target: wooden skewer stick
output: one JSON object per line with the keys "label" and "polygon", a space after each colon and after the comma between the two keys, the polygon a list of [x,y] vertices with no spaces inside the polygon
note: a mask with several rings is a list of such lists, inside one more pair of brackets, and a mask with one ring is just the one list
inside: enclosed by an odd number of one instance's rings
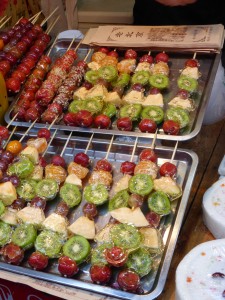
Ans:
{"label": "wooden skewer stick", "polygon": [[3,147],[4,150],[11,139],[11,137],[12,137],[14,133],[17,128],[16,125],[11,132],[10,136],[9,137]]}
{"label": "wooden skewer stick", "polygon": [[32,21],[32,24],[35,24],[42,12],[41,10],[40,12],[36,14],[36,15]]}
{"label": "wooden skewer stick", "polygon": [[178,145],[178,141],[177,141],[175,146],[173,152],[170,162],[170,163],[174,163],[173,162],[176,152]]}
{"label": "wooden skewer stick", "polygon": [[35,17],[36,19],[37,14],[39,16],[42,12],[42,10],[40,11],[35,14],[30,18],[29,19],[30,23]]}
{"label": "wooden skewer stick", "polygon": [[92,50],[93,49],[89,49],[87,54],[86,55],[84,59],[84,61],[86,61]]}
{"label": "wooden skewer stick", "polygon": [[23,17],[22,17],[20,18],[19,18],[17,22],[16,21],[15,25],[18,24]]}
{"label": "wooden skewer stick", "polygon": [[1,24],[0,28],[2,28],[11,18],[11,16]]}
{"label": "wooden skewer stick", "polygon": [[49,50],[47,54],[47,56],[49,56],[51,52],[57,41],[59,35],[57,35],[54,41]]}
{"label": "wooden skewer stick", "polygon": [[58,16],[55,20],[54,22],[53,20],[53,22],[50,26],[46,31],[47,34],[50,34],[51,31],[57,22],[60,18],[60,16]]}
{"label": "wooden skewer stick", "polygon": [[56,129],[51,137],[50,141],[48,143],[47,147],[43,153],[42,156],[43,158],[46,153],[48,149],[51,144],[51,143],[54,138],[56,134],[58,129]]}
{"label": "wooden skewer stick", "polygon": [[56,7],[49,16],[44,19],[40,25],[41,27],[47,22],[50,17],[51,19],[51,17],[59,8],[60,7]]}
{"label": "wooden skewer stick", "polygon": [[131,163],[133,160],[137,145],[138,139],[138,138],[137,136],[134,144],[133,149],[130,160]]}
{"label": "wooden skewer stick", "polygon": [[151,147],[152,151],[155,147],[155,142],[157,137],[158,129],[156,129],[156,131],[154,135],[154,137],[152,141]]}
{"label": "wooden skewer stick", "polygon": [[18,113],[15,115],[14,116],[11,121],[10,121],[6,127],[6,128],[10,128],[9,127],[16,118],[18,114]]}
{"label": "wooden skewer stick", "polygon": [[7,16],[4,16],[0,21],[1,24],[5,19]]}
{"label": "wooden skewer stick", "polygon": [[196,51],[193,56],[193,59],[195,59],[197,54]]}
{"label": "wooden skewer stick", "polygon": [[95,132],[93,132],[90,138],[85,150],[84,153],[87,154],[87,152],[93,139],[94,133]]}
{"label": "wooden skewer stick", "polygon": [[22,141],[24,138],[34,125],[38,119],[37,119],[32,122],[34,123],[31,123],[31,124],[27,130],[24,134],[19,141],[19,142],[23,142]]}
{"label": "wooden skewer stick", "polygon": [[64,146],[61,152],[60,156],[62,157],[66,148],[71,137],[73,132],[71,131]]}
{"label": "wooden skewer stick", "polygon": [[114,135],[112,135],[112,136],[107,152],[105,158],[107,160],[112,146],[114,138]]}
{"label": "wooden skewer stick", "polygon": [[[74,42],[76,38],[77,37],[74,37],[71,42],[67,49],[67,51],[71,49],[70,48],[72,47],[72,45]],[[76,51],[76,50],[75,49],[75,51]]]}
{"label": "wooden skewer stick", "polygon": [[58,118],[58,115],[52,122],[48,128],[49,131],[54,124]]}

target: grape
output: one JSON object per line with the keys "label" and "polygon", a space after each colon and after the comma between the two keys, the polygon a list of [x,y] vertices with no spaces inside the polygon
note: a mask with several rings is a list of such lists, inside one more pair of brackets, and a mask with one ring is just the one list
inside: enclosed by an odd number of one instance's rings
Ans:
{"label": "grape", "polygon": [[71,112],[69,112],[65,114],[63,119],[65,124],[71,126],[75,126],[77,125],[76,120],[77,120],[76,118],[76,114]]}
{"label": "grape", "polygon": [[96,116],[94,120],[94,126],[101,129],[107,129],[111,127],[111,120],[107,115],[101,114],[97,116]]}
{"label": "grape", "polygon": [[138,126],[141,132],[154,133],[155,133],[157,129],[157,125],[155,121],[150,119],[142,119],[139,124]]}
{"label": "grape", "polygon": [[90,127],[92,125],[93,121],[93,117],[91,113],[92,112],[90,112],[86,110],[80,110],[79,112],[75,113],[75,124],[76,122],[77,126],[86,127]]}
{"label": "grape", "polygon": [[119,285],[122,289],[126,291],[135,292],[139,286],[140,284],[140,279],[139,275],[135,272],[131,270],[126,269],[121,271],[120,271],[117,277],[117,281]]}
{"label": "grape", "polygon": [[162,53],[158,53],[155,58],[156,63],[159,62],[163,62],[167,63],[169,59],[169,56],[164,52],[160,52]]}
{"label": "grape", "polygon": [[155,163],[157,162],[157,156],[154,151],[155,150],[149,149],[146,149],[142,150],[139,157],[140,159],[140,161],[151,161]]}
{"label": "grape", "polygon": [[136,164],[133,162],[126,161],[122,163],[120,168],[120,172],[124,174],[126,174],[133,175],[134,173],[134,171]]}
{"label": "grape", "polygon": [[123,118],[118,118],[117,121],[117,127],[119,130],[126,131],[131,131],[133,126],[132,121],[129,117],[121,117]]}
{"label": "grape", "polygon": [[161,176],[168,176],[172,177],[176,175],[177,173],[177,167],[173,164],[169,162],[165,162],[164,164],[160,166],[159,172]]}
{"label": "grape", "polygon": [[77,153],[74,158],[74,162],[77,162],[75,163],[79,164],[84,167],[88,167],[89,163],[90,160],[88,155],[82,152],[78,153]]}
{"label": "grape", "polygon": [[10,175],[12,176],[4,176],[2,180],[2,182],[6,182],[9,181],[16,187],[18,187],[20,183],[20,181],[19,177],[15,175]]}
{"label": "grape", "polygon": [[4,173],[7,169],[8,167],[8,163],[4,161],[0,160],[0,171],[2,171]]}
{"label": "grape", "polygon": [[92,220],[98,215],[98,211],[96,205],[92,203],[86,203],[83,207],[83,214],[88,218]]}
{"label": "grape", "polygon": [[79,270],[78,266],[77,266],[76,262],[67,256],[63,256],[59,258],[58,265],[58,269],[60,273],[64,276],[69,277],[71,277],[76,274]]}
{"label": "grape", "polygon": [[23,260],[24,256],[24,251],[18,246],[12,243],[11,243],[7,245],[2,249],[3,260],[4,258],[5,262],[10,263],[14,265],[19,265],[22,260]]}
{"label": "grape", "polygon": [[133,88],[131,89],[139,92],[145,91],[144,90],[143,85],[139,83],[134,83],[136,84],[133,84],[131,88]]}
{"label": "grape", "polygon": [[37,136],[40,138],[44,138],[48,141],[50,140],[51,134],[50,130],[47,129],[47,128],[43,128],[39,130]]}
{"label": "grape", "polygon": [[66,167],[66,163],[64,158],[59,155],[54,155],[52,158],[52,164],[56,166],[62,166],[60,167],[64,168]]}
{"label": "grape", "polygon": [[166,120],[163,124],[163,129],[166,134],[171,135],[178,135],[180,131],[180,127],[179,123],[176,122],[172,120]]}
{"label": "grape", "polygon": [[1,158],[4,162],[5,161],[8,165],[9,164],[13,161],[14,157],[14,154],[7,150],[6,150],[2,153]]}
{"label": "grape", "polygon": [[141,195],[135,194],[131,194],[128,200],[128,205],[132,208],[141,207],[144,201],[144,199]]}
{"label": "grape", "polygon": [[158,88],[154,87],[153,87],[149,89],[148,94],[153,95],[161,93],[160,92],[160,90]]}
{"label": "grape", "polygon": [[137,52],[136,51],[132,49],[128,49],[127,51],[126,49],[125,56],[124,54],[125,59],[136,59],[137,57]]}
{"label": "grape", "polygon": [[108,282],[109,282],[112,273],[110,267],[105,265],[92,265],[90,269],[90,276],[92,281],[98,284],[104,284]]}
{"label": "grape", "polygon": [[46,205],[46,200],[41,198],[42,197],[35,196],[37,197],[35,197],[31,200],[30,205],[32,207],[41,208],[44,212]]}
{"label": "grape", "polygon": [[111,163],[107,160],[106,159],[102,159],[98,161],[95,167],[95,170],[101,170],[109,172],[112,172],[112,167]]}
{"label": "grape", "polygon": [[69,211],[69,207],[65,201],[60,201],[56,207],[55,212],[55,213],[64,217],[66,217],[67,216]]}
{"label": "grape", "polygon": [[28,262],[31,267],[36,270],[42,270],[46,268],[48,264],[48,260],[49,260],[47,256],[37,251],[35,252],[33,252],[30,257],[29,256]]}
{"label": "grape", "polygon": [[24,199],[20,198],[19,198],[15,200],[14,201],[11,205],[12,208],[18,210],[20,210],[25,207],[26,203],[26,201]]}
{"label": "grape", "polygon": [[152,56],[148,54],[143,55],[140,59],[140,62],[147,62],[151,64],[154,62],[152,61],[154,61]]}
{"label": "grape", "polygon": [[178,96],[183,99],[187,99],[189,96],[189,92],[187,90],[181,89],[180,89],[177,94],[177,96]]}
{"label": "grape", "polygon": [[147,221],[148,221],[150,226],[154,228],[157,228],[159,226],[160,220],[160,215],[159,215],[156,213],[151,211],[147,213],[145,217],[146,217]]}
{"label": "grape", "polygon": [[39,165],[44,168],[47,166],[47,162],[44,157],[41,157],[40,155],[39,160]]}

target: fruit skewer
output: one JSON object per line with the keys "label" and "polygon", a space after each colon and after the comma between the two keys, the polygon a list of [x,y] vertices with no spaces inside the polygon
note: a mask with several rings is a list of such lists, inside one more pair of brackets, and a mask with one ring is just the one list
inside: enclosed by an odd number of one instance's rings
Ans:
{"label": "fruit skewer", "polygon": [[[11,19],[11,16],[9,17],[4,21],[4,19],[6,18],[6,16],[2,18],[0,23],[2,23],[2,24],[0,24],[0,28],[4,27],[5,24]],[[0,49],[1,50],[1,48]],[[4,21],[4,22],[3,21]],[[3,22],[3,23],[2,22]]]}

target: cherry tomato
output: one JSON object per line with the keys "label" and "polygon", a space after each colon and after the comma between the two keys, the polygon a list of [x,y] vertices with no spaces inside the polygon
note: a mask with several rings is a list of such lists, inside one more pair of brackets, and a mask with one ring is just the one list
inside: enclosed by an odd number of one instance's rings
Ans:
{"label": "cherry tomato", "polygon": [[21,70],[23,72],[28,76],[30,73],[30,68],[26,65],[22,63],[17,67],[17,70]]}
{"label": "cherry tomato", "polygon": [[140,159],[140,161],[151,161],[155,163],[157,162],[157,158],[158,158],[154,151],[155,150],[149,149],[145,149],[143,150],[142,150],[139,157]]}
{"label": "cherry tomato", "polygon": [[31,200],[30,205],[32,207],[41,208],[44,212],[46,205],[46,200],[41,198],[42,197],[35,196],[37,197],[35,197]]}
{"label": "cherry tomato", "polygon": [[50,130],[47,129],[47,128],[43,128],[39,130],[37,134],[38,137],[40,138],[44,138],[48,141],[50,140],[51,134]]}
{"label": "cherry tomato", "polygon": [[23,83],[24,82],[26,78],[26,74],[23,72],[19,70],[15,70],[11,75],[12,78],[18,78],[21,83]]}
{"label": "cherry tomato", "polygon": [[152,56],[148,54],[143,55],[140,59],[140,62],[147,62],[151,64],[152,64],[154,60]]}
{"label": "cherry tomato", "polygon": [[48,106],[49,111],[51,111],[59,115],[61,115],[63,111],[62,105],[61,105],[57,103],[53,103]]}
{"label": "cherry tomato", "polygon": [[134,171],[136,164],[133,162],[126,161],[122,163],[120,168],[120,172],[124,174],[133,175],[134,173]]}
{"label": "cherry tomato", "polygon": [[150,227],[157,228],[159,226],[160,220],[160,215],[159,215],[156,213],[151,211],[147,213],[145,217],[146,217],[146,218],[149,223]]}
{"label": "cherry tomato", "polygon": [[97,51],[107,54],[109,53],[109,49],[105,47],[102,47]]}
{"label": "cherry tomato", "polygon": [[0,126],[0,139],[5,140],[7,140],[9,137],[9,132],[8,128],[7,128],[4,126]]}
{"label": "cherry tomato", "polygon": [[176,122],[172,120],[166,120],[163,124],[163,129],[166,134],[171,135],[178,135],[180,131],[180,127],[179,123]]}
{"label": "cherry tomato", "polygon": [[0,61],[0,71],[1,69],[3,73],[6,74],[9,72],[11,67],[9,62],[5,60],[1,60],[3,61]]}
{"label": "cherry tomato", "polygon": [[133,126],[132,121],[129,117],[121,117],[123,118],[118,118],[117,121],[117,127],[119,130],[126,131],[131,131]]}
{"label": "cherry tomato", "polygon": [[8,78],[6,81],[6,87],[8,91],[15,93],[19,92],[21,85],[21,83],[19,79],[15,78]]}
{"label": "cherry tomato", "polygon": [[30,257],[29,256],[28,262],[31,267],[36,270],[42,270],[46,268],[48,264],[49,259],[48,258],[47,256],[37,251],[35,252],[33,252]]}
{"label": "cherry tomato", "polygon": [[86,70],[88,66],[86,62],[83,60],[82,60],[78,62],[77,65],[79,67],[84,68],[82,69]]}
{"label": "cherry tomato", "polygon": [[92,265],[90,269],[90,276],[92,281],[98,284],[106,284],[110,280],[112,273],[110,267],[105,265]]}
{"label": "cherry tomato", "polygon": [[177,173],[177,167],[173,164],[169,162],[166,162],[160,166],[159,172],[161,176],[168,176],[172,177],[176,175]]}
{"label": "cherry tomato", "polygon": [[35,108],[30,108],[26,111],[25,115],[25,119],[27,122],[31,121],[32,122],[36,120],[39,120],[40,119],[40,115],[37,109]]}
{"label": "cherry tomato", "polygon": [[58,263],[58,269],[61,274],[66,277],[71,277],[77,273],[78,273],[79,269],[76,262],[67,256],[63,256],[59,258]]}
{"label": "cherry tomato", "polygon": [[26,110],[22,107],[17,106],[13,109],[12,113],[12,117],[16,116],[16,120],[20,120],[23,121],[25,120],[25,116]]}
{"label": "cherry tomato", "polygon": [[126,291],[135,292],[138,288],[140,284],[140,279],[139,275],[135,272],[131,270],[126,269],[121,271],[120,271],[117,277],[117,281],[120,287],[121,288]]}
{"label": "cherry tomato", "polygon": [[156,63],[159,62],[163,62],[167,63],[169,60],[169,56],[164,52],[160,52],[162,53],[158,53],[155,58]]}
{"label": "cherry tomato", "polygon": [[75,113],[75,121],[77,126],[84,127],[90,127],[93,123],[93,117],[91,113],[92,112],[90,112],[86,110],[80,110],[79,112]]}
{"label": "cherry tomato", "polygon": [[83,207],[83,214],[88,218],[92,220],[98,215],[98,213],[97,206],[95,204],[91,203],[85,203],[85,205]]}
{"label": "cherry tomato", "polygon": [[129,50],[126,50],[124,57],[126,59],[136,59],[137,57],[137,52],[136,51],[132,49],[127,49]]}
{"label": "cherry tomato", "polygon": [[66,167],[66,163],[64,158],[62,156],[58,155],[54,155],[52,158],[52,159],[51,163],[56,166],[62,166],[60,167],[64,168]]}
{"label": "cherry tomato", "polygon": [[112,167],[111,163],[107,160],[105,159],[101,159],[100,161],[99,159],[95,167],[95,170],[101,170],[109,172],[112,172]]}
{"label": "cherry tomato", "polygon": [[44,157],[41,157],[40,155],[39,160],[39,165],[44,168],[47,166],[47,162]]}
{"label": "cherry tomato", "polygon": [[43,80],[45,76],[45,71],[42,69],[37,69],[36,67],[32,73],[32,75],[36,78],[41,79],[39,80]]}
{"label": "cherry tomato", "polygon": [[126,252],[121,248],[116,246],[115,246],[111,248],[106,248],[104,252],[105,256],[106,259],[109,264],[115,267],[119,267],[123,266],[126,262],[128,257]]}
{"label": "cherry tomato", "polygon": [[65,201],[60,201],[57,205],[55,211],[55,213],[64,217],[66,217],[68,215],[70,207],[69,209],[69,207]]}
{"label": "cherry tomato", "polygon": [[112,56],[116,58],[120,57],[119,56],[118,51],[117,53],[114,49],[113,51],[111,51],[106,55],[111,56]]}
{"label": "cherry tomato", "polygon": [[199,60],[193,59],[188,59],[185,63],[185,67],[199,67],[200,65],[198,61]]}
{"label": "cherry tomato", "polygon": [[78,165],[79,164],[84,167],[88,167],[89,165],[90,160],[88,155],[83,152],[79,152],[81,153],[77,153],[74,158],[74,163],[75,161]]}
{"label": "cherry tomato", "polygon": [[3,259],[6,261],[4,262],[10,263],[14,265],[19,265],[23,259],[24,257],[24,251],[18,246],[12,243],[9,244],[3,247],[2,251]]}
{"label": "cherry tomato", "polygon": [[141,132],[151,133],[155,133],[157,129],[157,125],[155,121],[150,119],[142,119],[139,124],[138,126]]}
{"label": "cherry tomato", "polygon": [[21,143],[22,142],[20,142],[16,140],[12,140],[14,141],[10,141],[7,145],[6,150],[14,154],[15,155],[19,154],[22,151],[23,147]]}
{"label": "cherry tomato", "polygon": [[96,116],[94,120],[94,126],[101,129],[108,129],[111,125],[111,119],[106,115],[102,114],[97,116]]}

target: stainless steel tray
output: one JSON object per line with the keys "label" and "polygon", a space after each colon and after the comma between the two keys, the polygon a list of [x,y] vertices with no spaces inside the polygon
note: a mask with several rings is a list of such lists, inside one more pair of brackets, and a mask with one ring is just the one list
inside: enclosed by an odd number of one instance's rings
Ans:
{"label": "stainless steel tray", "polygon": [[[162,292],[165,282],[182,222],[189,195],[196,171],[198,163],[198,158],[196,154],[189,150],[177,149],[174,160],[174,162],[177,166],[178,170],[177,182],[181,186],[183,191],[182,198],[172,202],[172,210],[171,214],[162,218],[159,229],[162,235],[164,247],[161,255],[156,256],[154,260],[158,261],[158,267],[148,275],[142,278],[141,282],[144,293],[140,295],[133,294],[123,291],[114,289],[110,286],[102,286],[92,283],[89,276],[89,263],[82,264],[79,272],[73,279],[60,276],[57,267],[57,261],[52,259],[47,270],[42,272],[31,269],[27,262],[27,258],[30,254],[30,250],[25,252],[25,258],[20,266],[14,266],[0,261],[0,269],[41,279],[65,285],[120,298],[123,299],[154,299]],[[114,180],[122,176],[119,172],[121,162],[129,160],[133,151],[134,141],[126,142],[118,141],[119,136],[115,136],[108,158],[113,166],[113,176]],[[110,140],[105,138],[100,138],[95,134],[87,154],[91,157],[92,167],[98,159],[104,158],[108,150]],[[78,137],[73,134],[64,152],[64,157],[67,163],[73,160],[75,154],[86,149],[90,137]],[[46,157],[47,161],[55,153],[60,154],[65,144],[67,136],[61,136],[54,139],[47,152]],[[158,164],[160,165],[171,158],[174,148],[162,147],[160,145],[155,148],[155,151],[158,156]],[[98,227],[102,227],[107,223],[109,219],[106,208],[102,206],[97,222]],[[133,158],[134,163],[138,161],[138,157],[142,149],[149,147],[150,143],[141,143],[138,138],[135,154]],[[82,201],[80,205],[69,214],[68,218],[70,222],[74,221],[78,216],[82,214]],[[48,206],[45,213],[48,215],[53,211],[59,199],[48,202]],[[24,142],[31,136],[27,135],[24,140]],[[34,133],[29,135],[35,136]]]}
{"label": "stainless steel tray", "polygon": [[[199,79],[199,84],[198,91],[195,96],[196,110],[190,113],[190,124],[179,136],[166,135],[163,131],[161,127],[159,127],[159,131],[158,138],[166,140],[176,140],[181,141],[188,140],[196,136],[199,132],[201,128],[207,103],[208,102],[212,87],[220,59],[220,55],[212,53],[208,54],[198,53],[196,58],[200,61],[200,71],[202,75]],[[167,52],[170,57],[170,86],[167,92],[164,93],[165,110],[168,106],[167,103],[175,96],[178,90],[177,84],[177,80],[180,71],[184,66],[186,60],[193,57],[193,53],[183,52],[179,49],[180,53],[174,50],[168,50]],[[117,129],[115,120],[110,130],[91,128],[85,128],[66,126],[62,122],[52,127],[61,130],[67,130],[81,132],[94,132],[103,134],[113,134],[153,138],[153,134],[145,133],[140,132],[136,123],[133,131],[122,132]],[[53,61],[64,53],[70,44],[71,39],[59,39],[53,48],[50,55]],[[88,49],[85,45],[80,45],[78,52],[78,59],[82,59],[86,56]],[[4,118],[8,124],[11,120],[10,113],[17,99],[12,99],[12,103]],[[18,126],[29,127],[31,123],[13,121],[12,124]],[[138,52],[140,56],[152,50],[147,48],[145,49],[139,49]],[[37,123],[33,126],[37,128],[45,127],[45,124]],[[124,49],[117,49],[122,57],[124,53]],[[152,51],[152,55],[155,56],[160,50],[160,49]],[[72,46],[75,47],[76,43]]]}

